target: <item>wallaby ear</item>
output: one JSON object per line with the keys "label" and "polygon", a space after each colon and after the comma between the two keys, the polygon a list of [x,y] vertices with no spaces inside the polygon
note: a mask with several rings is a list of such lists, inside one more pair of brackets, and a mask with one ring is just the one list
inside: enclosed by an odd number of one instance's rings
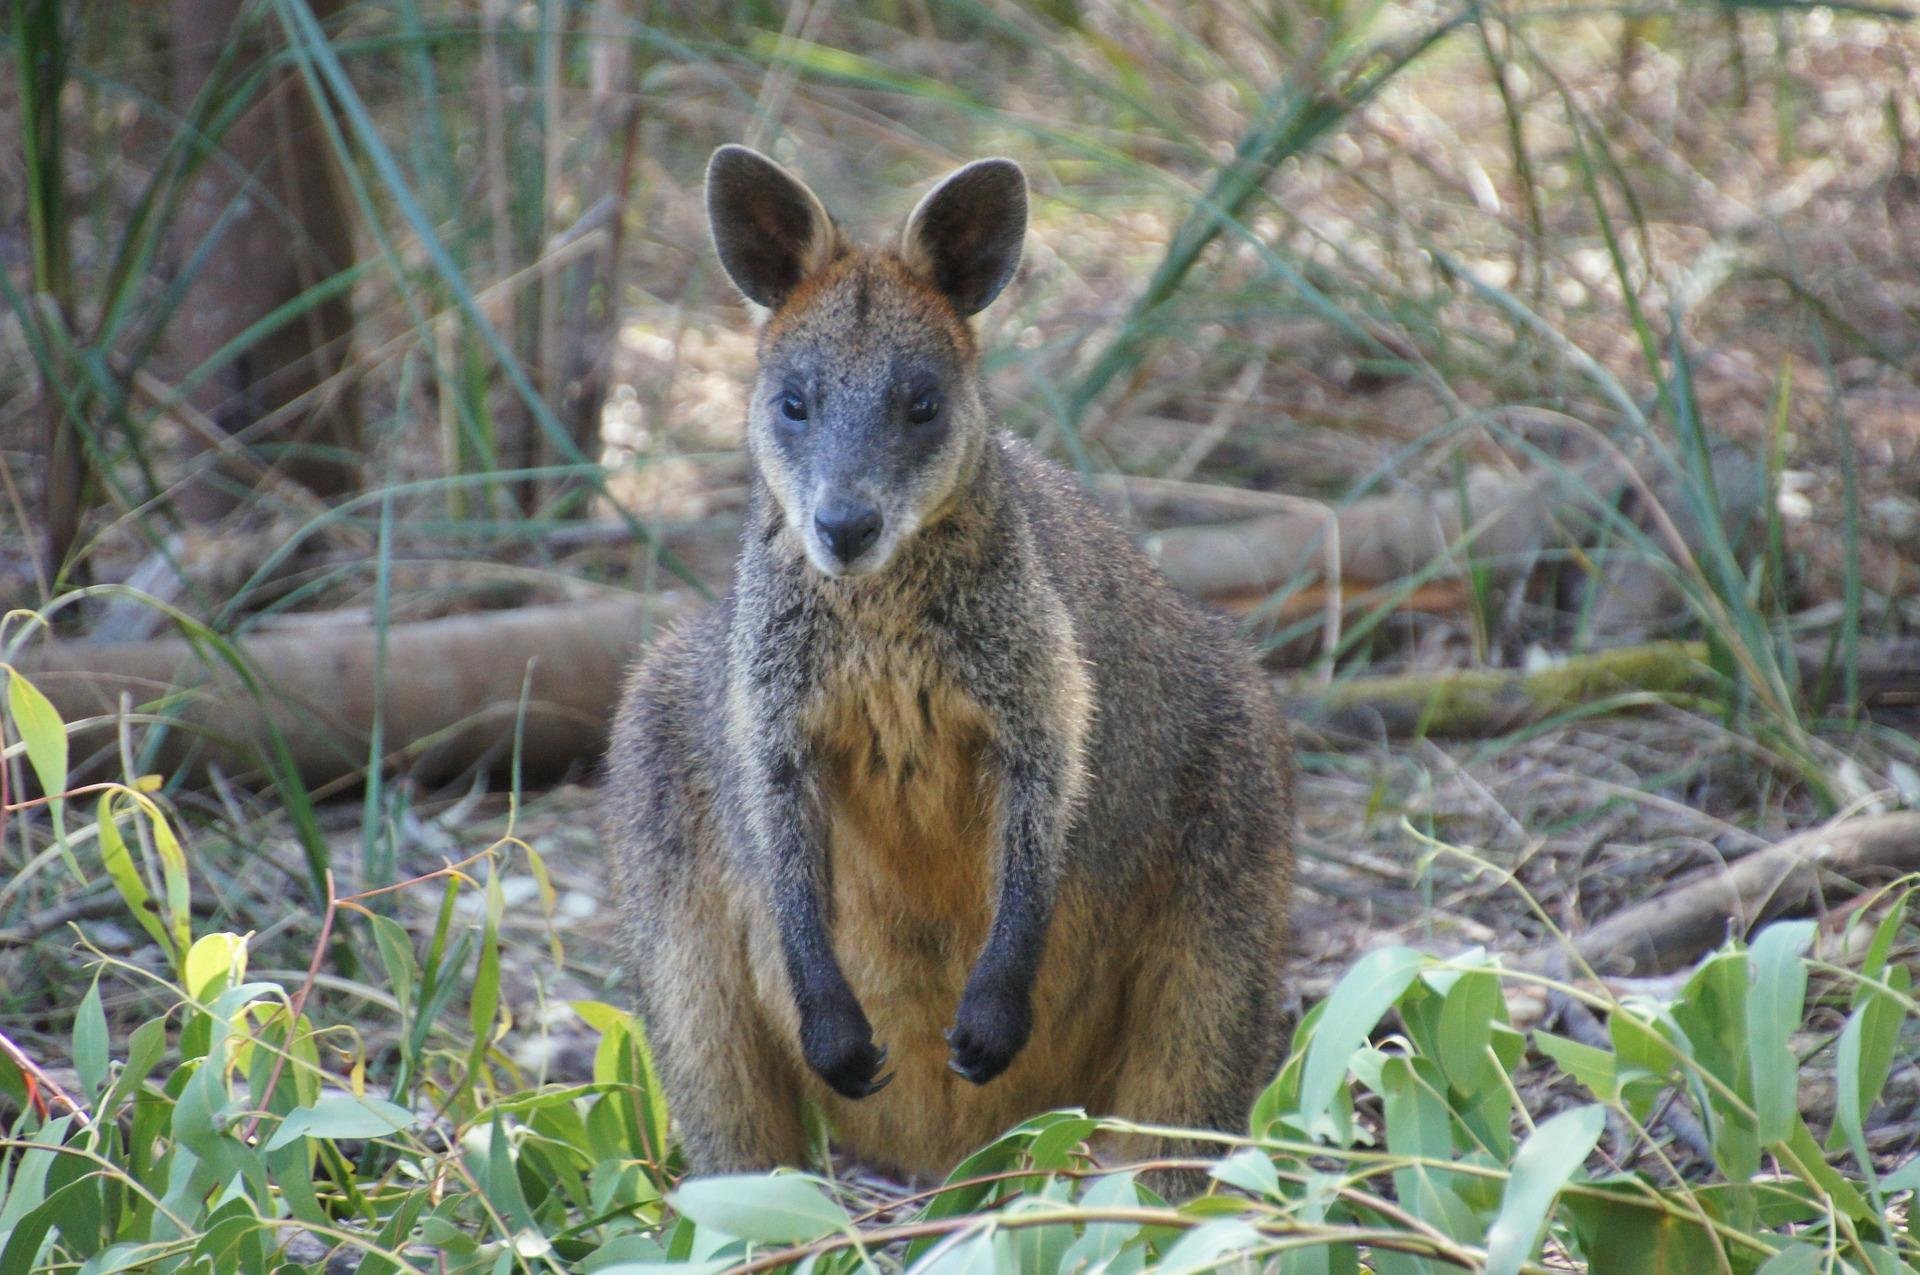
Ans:
{"label": "wallaby ear", "polygon": [[706,173],[706,200],[710,231],[720,262],[731,280],[749,300],[776,310],[800,282],[832,261],[839,234],[821,203],[805,185],[773,160],[743,145],[725,145],[714,152]]}
{"label": "wallaby ear", "polygon": [[994,158],[975,161],[954,172],[923,197],[907,220],[901,252],[910,266],[926,275],[966,316],[984,309],[1013,277],[1021,258],[1028,217],[1027,184],[1021,168],[1010,159]]}

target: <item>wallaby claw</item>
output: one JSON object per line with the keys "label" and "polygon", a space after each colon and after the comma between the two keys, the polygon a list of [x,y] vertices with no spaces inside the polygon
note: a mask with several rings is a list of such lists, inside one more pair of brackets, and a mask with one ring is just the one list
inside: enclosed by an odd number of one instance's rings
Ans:
{"label": "wallaby claw", "polygon": [[850,1100],[860,1100],[878,1092],[892,1077],[892,1073],[876,1078],[887,1060],[887,1050],[866,1040],[852,1038],[843,1040],[838,1047],[825,1052],[824,1058],[809,1055],[808,1062],[825,1083],[838,1094]]}
{"label": "wallaby claw", "polygon": [[1027,1041],[1023,1025],[995,1021],[983,1031],[956,1025],[943,1032],[951,1051],[948,1067],[956,1074],[976,1085],[984,1085],[1003,1073]]}

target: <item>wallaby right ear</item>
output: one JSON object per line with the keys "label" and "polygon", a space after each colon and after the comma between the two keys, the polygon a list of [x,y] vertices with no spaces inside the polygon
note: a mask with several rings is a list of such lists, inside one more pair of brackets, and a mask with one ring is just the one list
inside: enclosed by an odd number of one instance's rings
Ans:
{"label": "wallaby right ear", "polygon": [[714,152],[706,174],[706,200],[710,230],[720,262],[731,280],[749,300],[776,310],[802,280],[825,266],[833,257],[839,236],[823,205],[804,184],[768,157],[742,145],[724,145]]}
{"label": "wallaby right ear", "polygon": [[1028,218],[1028,197],[1025,176],[1017,164],[1006,158],[988,158],[970,163],[947,177],[926,194],[908,218],[902,241],[903,257],[953,302],[962,315],[972,315],[987,306],[1014,276],[1020,262]]}

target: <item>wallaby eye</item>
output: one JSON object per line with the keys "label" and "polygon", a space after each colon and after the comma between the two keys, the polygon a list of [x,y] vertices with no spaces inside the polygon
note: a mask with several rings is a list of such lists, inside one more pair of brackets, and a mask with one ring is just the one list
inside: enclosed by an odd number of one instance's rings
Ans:
{"label": "wallaby eye", "polygon": [[905,413],[908,421],[915,424],[924,424],[932,421],[939,411],[940,401],[937,394],[931,392],[920,395],[909,404]]}
{"label": "wallaby eye", "polygon": [[787,420],[793,422],[804,422],[808,417],[807,406],[803,399],[797,395],[789,392],[782,395],[779,401],[780,414]]}

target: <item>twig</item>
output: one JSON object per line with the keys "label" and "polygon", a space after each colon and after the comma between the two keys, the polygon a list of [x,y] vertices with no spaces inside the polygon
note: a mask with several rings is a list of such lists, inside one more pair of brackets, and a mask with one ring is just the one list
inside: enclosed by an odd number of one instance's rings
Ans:
{"label": "twig", "polygon": [[[1612,1052],[1613,1044],[1609,1032],[1592,1010],[1559,988],[1549,990],[1550,1017],[1557,1021],[1575,1041],[1590,1047]],[[1656,1126],[1664,1124],[1689,1151],[1703,1163],[1713,1163],[1714,1159],[1711,1143],[1703,1127],[1691,1111],[1676,1101],[1669,1101],[1656,1113],[1652,1122]]]}
{"label": "twig", "polygon": [[1185,481],[1190,479],[1200,464],[1230,434],[1251,401],[1268,365],[1269,357],[1264,354],[1259,358],[1248,362],[1230,390],[1222,399],[1212,418],[1161,476],[1168,481]]}
{"label": "twig", "polygon": [[28,1080],[30,1104],[36,1100],[36,1091],[41,1090],[67,1107],[82,1127],[91,1128],[92,1120],[85,1108],[70,1096],[41,1067],[2,1032],[0,1032],[0,1053],[4,1053]]}
{"label": "twig", "polygon": [[242,1136],[242,1142],[251,1143],[262,1119],[270,1110],[270,1102],[288,1059],[292,1055],[295,1035],[307,1001],[319,976],[325,957],[339,903],[331,869],[325,869],[324,882],[327,898],[320,931],[315,943],[305,979],[289,1002],[286,1047],[276,1051],[274,1064],[262,1093],[256,1101],[256,1110]]}

